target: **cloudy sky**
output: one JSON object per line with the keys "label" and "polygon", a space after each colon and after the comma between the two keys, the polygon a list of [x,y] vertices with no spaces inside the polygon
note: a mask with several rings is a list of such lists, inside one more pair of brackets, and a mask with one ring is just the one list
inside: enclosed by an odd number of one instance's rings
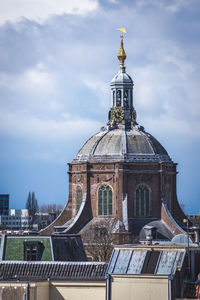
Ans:
{"label": "cloudy sky", "polygon": [[119,27],[126,27],[125,48],[127,54],[126,67],[134,82],[134,104],[137,111],[138,121],[162,143],[173,160],[178,163],[178,185],[177,190],[179,202],[184,204],[187,213],[198,213],[200,209],[200,186],[199,181],[200,157],[199,153],[200,145],[200,95],[199,91],[200,81],[200,0],[80,0],[0,0],[0,178],[0,193],[10,193],[10,208],[24,208],[29,191],[35,191],[39,204],[50,203],[64,204],[67,200],[68,192],[67,162],[71,161],[85,140],[106,123],[110,100],[109,82],[118,70],[117,54],[119,47]]}

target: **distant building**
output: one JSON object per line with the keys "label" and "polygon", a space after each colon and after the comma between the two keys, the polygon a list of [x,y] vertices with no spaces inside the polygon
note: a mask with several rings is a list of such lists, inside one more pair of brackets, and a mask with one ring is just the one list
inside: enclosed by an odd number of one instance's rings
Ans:
{"label": "distant building", "polygon": [[56,213],[45,213],[37,212],[39,213],[35,213],[33,225],[33,230],[36,231],[40,230],[46,227],[53,222],[56,218]]}
{"label": "distant building", "polygon": [[197,215],[187,215],[187,217],[193,225],[199,225],[200,227],[200,213]]}
{"label": "distant building", "polygon": [[15,230],[24,229],[28,229],[29,227],[30,218],[27,209],[11,209],[11,213],[9,217],[9,215],[1,215],[0,218],[0,227],[3,229],[11,229]]}
{"label": "distant building", "polygon": [[9,194],[0,194],[0,215],[9,215]]}
{"label": "distant building", "polygon": [[34,222],[32,222],[32,218],[33,217],[29,216],[28,209],[11,209],[10,211],[10,215],[0,215],[0,229],[3,230],[26,230],[30,229],[36,231],[46,227],[54,221],[56,217],[56,213],[36,213],[34,217]]}

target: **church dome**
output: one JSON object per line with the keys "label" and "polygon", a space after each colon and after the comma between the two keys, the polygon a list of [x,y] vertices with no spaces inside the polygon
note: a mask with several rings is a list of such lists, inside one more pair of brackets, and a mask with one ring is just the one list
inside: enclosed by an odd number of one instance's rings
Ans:
{"label": "church dome", "polygon": [[114,77],[111,81],[111,86],[117,84],[133,84],[133,81],[131,77],[126,73],[124,72],[126,71],[120,70]]}
{"label": "church dome", "polygon": [[143,162],[172,162],[166,151],[158,141],[153,136],[146,132],[142,126],[138,126],[136,119],[136,112],[133,105],[133,81],[130,76],[126,72],[126,68],[123,61],[126,59],[126,54],[123,47],[123,35],[121,35],[121,44],[118,56],[120,63],[120,67],[118,72],[111,81],[111,105],[107,127],[103,127],[101,131],[90,138],[83,146],[78,153],[73,162],[81,161],[96,162],[111,162],[115,161],[130,162],[134,162],[138,161]]}
{"label": "church dome", "polygon": [[124,128],[119,128],[111,130],[104,128],[99,132],[87,140],[74,159],[74,161],[78,161],[82,162],[86,161],[93,162],[105,161],[110,162],[114,161],[131,162],[143,161],[144,162],[152,161],[153,162],[172,162],[167,152],[163,147],[153,136],[146,132],[145,132],[143,127],[136,126],[129,130],[125,130]]}

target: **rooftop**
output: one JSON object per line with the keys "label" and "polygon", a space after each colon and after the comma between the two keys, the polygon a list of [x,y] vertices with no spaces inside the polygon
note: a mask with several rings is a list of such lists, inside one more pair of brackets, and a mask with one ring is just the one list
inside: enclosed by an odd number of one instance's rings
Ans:
{"label": "rooftop", "polygon": [[4,261],[0,263],[0,281],[9,280],[14,281],[18,280],[22,281],[49,280],[47,279],[62,280],[82,280],[80,279],[89,280],[104,280],[107,265],[105,263],[95,262],[34,262]]}
{"label": "rooftop", "polygon": [[[109,264],[107,271],[108,274],[143,274],[166,275],[175,275],[176,271],[182,269],[186,254],[187,250],[187,246],[169,244],[165,245],[129,245],[117,246],[113,251]],[[198,251],[200,254],[200,247],[195,246],[191,246],[189,251]]]}

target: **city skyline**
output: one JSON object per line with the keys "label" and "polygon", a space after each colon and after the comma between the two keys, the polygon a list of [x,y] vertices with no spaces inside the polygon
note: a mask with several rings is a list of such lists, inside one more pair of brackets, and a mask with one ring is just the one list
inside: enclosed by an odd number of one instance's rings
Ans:
{"label": "city skyline", "polygon": [[134,106],[137,112],[137,121],[163,145],[174,162],[178,163],[178,184],[177,191],[179,203],[184,204],[187,213],[199,214],[200,190],[198,177],[200,164],[199,153],[200,104],[198,90],[200,71],[199,41],[200,21],[198,17],[200,8],[198,1],[150,1],[141,0],[120,2],[116,0],[100,1],[85,0],[67,1],[55,1],[51,4],[44,0],[35,3],[30,1],[28,8],[25,0],[17,0],[11,11],[11,1],[4,3],[0,0],[0,55],[0,121],[1,125],[0,132],[1,145],[0,154],[1,169],[0,184],[0,193],[10,193],[10,208],[24,208],[29,191],[34,191],[39,204],[55,203],[64,205],[67,201],[68,193],[67,162],[70,162],[88,138],[106,124],[110,101],[110,81],[119,69],[117,55],[120,44],[118,27],[126,27],[127,33],[124,38],[124,46],[127,56],[125,64],[128,72],[134,81]]}

